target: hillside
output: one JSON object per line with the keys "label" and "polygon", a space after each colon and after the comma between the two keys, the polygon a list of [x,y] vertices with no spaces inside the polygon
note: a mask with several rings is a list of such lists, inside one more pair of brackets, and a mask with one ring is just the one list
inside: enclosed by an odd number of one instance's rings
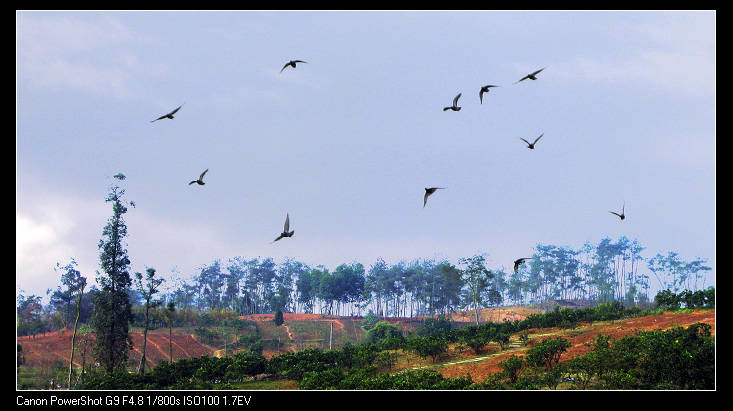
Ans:
{"label": "hillside", "polygon": [[[238,318],[255,321],[257,334],[264,342],[263,355],[268,358],[283,352],[292,352],[310,348],[328,349],[331,328],[333,324],[332,348],[338,349],[348,342],[355,344],[361,341],[365,333],[361,327],[362,317],[340,317],[315,314],[304,314],[284,313],[284,324],[278,328],[274,323],[274,314],[258,314],[242,316]],[[22,344],[27,368],[47,367],[55,361],[67,363],[71,344],[72,329],[64,329],[59,331],[38,335],[34,338],[28,337],[17,337],[17,341]],[[194,327],[173,328],[173,359],[204,356],[224,356],[224,342],[211,345],[198,340],[194,332]],[[168,329],[149,330],[146,352],[147,366],[153,366],[163,360],[169,360]],[[480,317],[481,322],[489,321],[523,319],[528,315],[539,311],[523,307],[505,307],[481,310]],[[142,332],[130,332],[133,344],[128,364],[137,364],[141,358]],[[411,318],[388,318],[386,321],[396,324],[403,330],[413,330],[421,325],[423,319],[418,317]],[[471,311],[453,313],[451,320],[468,324],[475,320]],[[78,351],[74,359],[75,366],[80,366],[82,360]],[[235,340],[236,336],[231,336],[229,343]],[[237,352],[229,346],[229,352]],[[86,357],[91,359],[91,350]]]}
{"label": "hillside", "polygon": [[[17,341],[22,344],[25,361],[24,367],[34,368],[47,366],[58,360],[68,365],[69,355],[73,330],[63,329],[59,331],[38,335],[34,338],[28,337],[18,337]],[[216,348],[199,342],[187,327],[186,329],[174,329],[172,337],[172,350],[174,359],[193,357],[204,355],[213,355]],[[146,366],[153,366],[162,360],[169,360],[169,337],[167,329],[149,330],[146,351]],[[137,364],[141,357],[141,353],[143,334],[138,332],[130,333],[133,344],[133,349],[130,353],[129,363]],[[74,366],[81,366],[82,359],[78,350],[74,359]],[[91,347],[87,354],[87,365],[91,357]],[[81,341],[77,335],[77,344]]]}
{"label": "hillside", "polygon": [[[686,327],[698,322],[712,325],[711,333],[715,336],[715,309],[710,310],[696,310],[692,312],[666,312],[660,315],[654,315],[615,321],[596,322],[592,324],[581,324],[573,329],[548,328],[528,330],[530,340],[529,344],[530,348],[533,340],[539,340],[555,336],[561,336],[569,341],[573,345],[561,356],[561,363],[585,353],[590,349],[583,344],[589,342],[599,334],[610,335],[613,340],[642,331],[655,330],[665,330],[679,326]],[[434,366],[443,376],[453,378],[470,374],[474,381],[484,381],[489,374],[501,371],[499,363],[511,355],[523,355],[529,347],[520,346],[518,342],[518,334],[512,336],[512,346],[501,353],[498,346],[492,347],[484,354],[479,356],[471,355],[466,356],[465,360],[472,360],[471,362],[459,363],[460,359],[447,360],[443,365]],[[476,358],[484,358],[483,360],[476,361]]]}

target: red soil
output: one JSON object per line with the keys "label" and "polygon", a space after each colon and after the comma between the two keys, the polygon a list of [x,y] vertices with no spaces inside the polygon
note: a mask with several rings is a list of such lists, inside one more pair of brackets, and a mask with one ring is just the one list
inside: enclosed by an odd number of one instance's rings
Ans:
{"label": "red soil", "polygon": [[[27,367],[35,367],[49,364],[58,359],[67,365],[71,348],[72,331],[68,329],[36,336],[35,339],[28,337],[18,337],[17,341],[22,345]],[[183,334],[174,332],[172,336],[173,354],[174,359],[212,355],[215,348],[198,342],[192,334]],[[161,360],[169,360],[169,338],[167,330],[148,331],[146,350],[146,365],[151,368]],[[132,361],[139,362],[141,355],[143,333],[130,333],[134,345],[129,357]],[[80,366],[82,360],[78,350],[74,358],[74,365]],[[93,358],[90,347],[87,354],[87,363]],[[77,345],[80,339],[77,334]]]}
{"label": "red soil", "polygon": [[[691,313],[678,313],[666,312],[661,315],[648,316],[599,324],[582,324],[575,330],[562,329],[556,328],[536,330],[529,330],[531,340],[531,334],[539,333],[543,334],[556,333],[569,341],[572,345],[562,356],[560,360],[564,362],[587,352],[591,349],[583,344],[594,339],[598,333],[611,336],[612,341],[641,331],[664,330],[679,326],[686,327],[698,322],[706,323],[712,326],[711,333],[715,336],[715,310],[703,311],[699,310]],[[483,381],[491,374],[502,371],[499,363],[513,354],[520,356],[525,355],[525,348],[503,353],[489,359],[479,362],[447,366],[436,369],[445,376],[453,378],[467,375],[471,375],[473,381]],[[535,337],[541,340],[548,337]]]}

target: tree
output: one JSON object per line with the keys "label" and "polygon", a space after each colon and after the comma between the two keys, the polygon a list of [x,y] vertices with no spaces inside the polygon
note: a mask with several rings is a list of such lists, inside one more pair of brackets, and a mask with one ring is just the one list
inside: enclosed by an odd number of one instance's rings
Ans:
{"label": "tree", "polygon": [[420,357],[424,358],[431,355],[433,364],[441,354],[447,351],[447,340],[441,336],[428,336],[426,337],[417,337],[410,339],[408,344],[411,350],[418,354]]}
{"label": "tree", "polygon": [[493,279],[493,275],[485,266],[485,255],[476,255],[469,258],[460,258],[459,263],[467,266],[462,272],[466,283],[469,289],[469,294],[472,299],[475,312],[475,317],[476,325],[479,325],[479,305],[483,306],[482,301],[482,295],[489,284],[491,279]]}
{"label": "tree", "polygon": [[502,351],[503,351],[510,341],[510,335],[507,333],[502,332],[498,332],[493,335],[491,339],[496,342],[500,345]]}
{"label": "tree", "polygon": [[[101,288],[94,298],[94,315],[92,321],[95,332],[95,346],[94,351],[97,359],[107,373],[124,370],[132,344],[129,334],[129,323],[133,318],[128,294],[130,290],[131,282],[129,271],[130,261],[127,254],[126,246],[123,242],[127,234],[127,228],[123,216],[128,211],[123,200],[125,190],[115,184],[111,186],[105,202],[112,202],[113,213],[103,230],[102,237],[99,242],[101,273],[98,272],[97,280]],[[121,172],[113,177],[121,181],[126,178]]]}
{"label": "tree", "polygon": [[136,279],[136,284],[138,291],[143,297],[145,301],[145,311],[144,330],[142,354],[138,369],[138,374],[144,374],[145,370],[146,352],[147,334],[149,326],[150,314],[150,308],[156,309],[162,302],[162,300],[154,300],[153,297],[158,291],[160,284],[165,280],[161,278],[155,278],[156,270],[153,268],[147,268],[146,272],[146,276],[144,280],[142,274],[138,272],[135,273]]}
{"label": "tree", "polygon": [[374,327],[367,331],[365,336],[365,340],[370,343],[375,343],[381,340],[385,339],[389,339],[395,337],[399,337],[403,335],[399,330],[398,326],[385,321],[378,321]]}
{"label": "tree", "polygon": [[279,326],[283,324],[284,322],[283,314],[279,306],[278,306],[275,313],[274,320],[276,326]]}
{"label": "tree", "polygon": [[504,376],[508,379],[511,384],[515,384],[524,365],[525,362],[523,358],[515,355],[511,355],[506,359],[500,362],[499,364],[503,371]]}
{"label": "tree", "polygon": [[76,336],[81,310],[81,304],[85,286],[86,286],[86,278],[79,276],[76,284],[74,284],[78,291],[77,307],[77,311],[71,343],[71,353],[69,363],[69,369],[67,386],[70,390],[72,384],[73,364],[74,353]]}
{"label": "tree", "polygon": [[43,327],[41,316],[43,312],[43,308],[41,304],[41,296],[32,295],[27,297],[20,293],[17,298],[17,319],[18,335],[34,335],[40,331]]}
{"label": "tree", "polygon": [[176,309],[174,301],[169,301],[163,313],[169,328],[169,354],[170,362],[173,362],[172,349],[172,326],[173,314]]}
{"label": "tree", "polygon": [[557,337],[544,340],[527,351],[526,361],[529,365],[537,367],[544,367],[545,371],[550,371],[552,369],[553,365],[558,363],[560,357],[571,345],[569,341],[561,337]]}
{"label": "tree", "polygon": [[370,310],[365,316],[362,321],[362,328],[366,331],[367,331],[374,327],[379,320],[377,316],[374,312]]}
{"label": "tree", "polygon": [[[704,277],[703,273],[712,269],[708,266],[702,265],[707,261],[699,258],[689,262],[682,260],[677,252],[669,251],[666,256],[658,254],[648,261],[648,267],[657,278],[662,288],[668,288],[677,293],[682,287],[689,289],[696,289],[698,280]],[[666,273],[668,277],[673,277],[671,283],[665,279],[663,282],[658,273]]]}
{"label": "tree", "polygon": [[63,327],[69,327],[73,313],[73,309],[74,295],[78,290],[79,285],[81,281],[81,276],[79,271],[76,269],[77,263],[73,258],[67,265],[62,267],[58,262],[53,271],[62,271],[61,278],[61,283],[66,286],[66,290],[62,290],[60,286],[57,289],[51,296],[50,303],[58,312],[63,313]]}

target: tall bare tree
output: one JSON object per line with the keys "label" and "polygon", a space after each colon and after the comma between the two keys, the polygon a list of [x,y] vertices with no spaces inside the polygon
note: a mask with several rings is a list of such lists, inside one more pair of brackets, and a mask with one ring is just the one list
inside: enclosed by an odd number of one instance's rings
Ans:
{"label": "tall bare tree", "polygon": [[153,268],[147,268],[145,279],[143,279],[143,275],[139,272],[135,273],[136,279],[136,285],[145,302],[145,319],[143,344],[141,360],[138,369],[138,373],[143,374],[145,370],[147,333],[149,328],[150,310],[151,308],[155,308],[162,304],[162,300],[154,300],[153,295],[158,293],[160,284],[165,280],[161,278],[155,278],[156,270]]}
{"label": "tall bare tree", "polygon": [[69,369],[67,385],[68,388],[71,389],[71,385],[73,372],[73,363],[75,346],[75,342],[78,325],[81,309],[81,304],[85,286],[86,286],[86,277],[80,277],[79,279],[78,288],[79,292],[77,302],[77,310],[72,337],[71,344],[71,353],[69,363]]}

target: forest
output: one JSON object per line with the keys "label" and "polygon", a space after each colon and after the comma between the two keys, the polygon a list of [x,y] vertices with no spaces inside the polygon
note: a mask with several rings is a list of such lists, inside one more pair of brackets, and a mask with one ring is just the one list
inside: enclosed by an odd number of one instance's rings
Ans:
{"label": "forest", "polygon": [[[332,271],[320,265],[314,268],[290,258],[278,264],[273,259],[236,257],[223,262],[219,260],[201,266],[199,272],[186,279],[175,276],[167,291],[160,293],[163,307],[172,301],[178,309],[174,317],[177,325],[191,324],[199,312],[229,312],[236,315],[272,313],[279,307],[284,312],[363,316],[370,311],[382,317],[407,317],[444,314],[459,310],[510,305],[535,304],[550,300],[583,300],[599,303],[617,300],[630,304],[649,304],[652,298],[649,294],[651,288],[674,291],[705,289],[705,272],[710,270],[703,259],[683,260],[676,251],[646,259],[640,255],[644,248],[638,241],[622,237],[615,241],[605,237],[597,244],[586,243],[580,250],[564,246],[538,244],[532,258],[515,272],[503,268],[485,268],[487,254],[461,259],[458,264],[427,259],[389,264],[380,259],[367,268],[359,262],[341,264]],[[74,286],[82,275],[76,269],[77,263],[73,259],[65,265],[57,264],[56,270],[62,284],[55,290],[49,290],[50,302],[44,307],[41,296],[19,294],[17,299],[18,319],[18,335],[28,335],[71,326],[76,312]],[[93,313],[93,299],[98,290],[93,284],[81,299],[79,323],[86,323]],[[142,322],[144,301],[139,290],[130,287],[128,292],[136,322]]]}

